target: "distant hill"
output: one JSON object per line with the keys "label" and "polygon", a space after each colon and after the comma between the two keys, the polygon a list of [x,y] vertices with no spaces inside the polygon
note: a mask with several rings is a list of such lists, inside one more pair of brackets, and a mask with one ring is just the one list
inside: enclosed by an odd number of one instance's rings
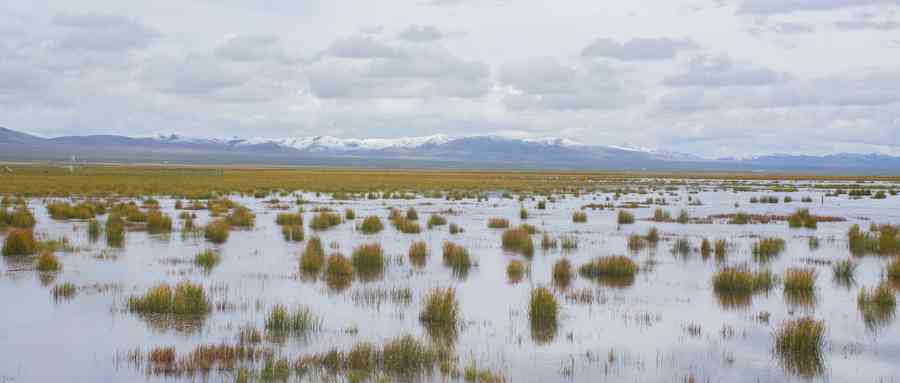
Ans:
{"label": "distant hill", "polygon": [[613,146],[585,145],[559,138],[535,139],[515,139],[493,136],[474,136],[453,138],[445,135],[391,139],[347,139],[325,136],[274,139],[252,138],[215,139],[171,135],[152,137],[132,137],[112,135],[69,136],[44,138],[0,127],[0,160],[46,160],[67,161],[74,157],[79,161],[136,163],[143,162],[193,163],[202,164],[255,164],[385,167],[533,169],[604,170],[748,171],[832,172],[852,174],[900,174],[900,157],[872,154],[854,154],[844,153],[820,156],[781,154],[738,159],[706,159],[687,154],[666,152],[628,146]]}

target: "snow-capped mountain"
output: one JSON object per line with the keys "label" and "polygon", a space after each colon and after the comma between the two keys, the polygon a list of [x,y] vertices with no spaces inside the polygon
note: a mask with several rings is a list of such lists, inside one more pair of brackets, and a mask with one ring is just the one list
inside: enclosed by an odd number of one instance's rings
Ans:
{"label": "snow-capped mountain", "polygon": [[69,136],[44,138],[0,127],[0,160],[47,160],[70,161],[72,157],[86,161],[109,162],[167,162],[213,164],[262,164],[383,167],[480,168],[603,170],[763,171],[800,171],[881,174],[900,174],[900,157],[877,154],[852,154],[844,153],[822,156],[783,154],[755,156],[748,158],[706,159],[691,155],[626,144],[604,146],[583,144],[563,138],[520,139],[494,136],[475,136],[453,137],[441,134],[421,137],[387,138],[340,138],[329,136],[270,138],[217,138],[193,137],[171,134],[148,137],[130,137],[114,135]]}

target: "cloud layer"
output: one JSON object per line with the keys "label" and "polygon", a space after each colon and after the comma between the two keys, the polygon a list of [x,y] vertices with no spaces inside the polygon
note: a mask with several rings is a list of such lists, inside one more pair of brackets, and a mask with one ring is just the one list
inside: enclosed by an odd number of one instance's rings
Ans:
{"label": "cloud layer", "polygon": [[224,137],[331,135],[365,137],[490,134],[524,137],[558,136],[589,144],[635,144],[708,156],[739,155],[785,151],[823,153],[843,150],[900,154],[900,56],[886,54],[900,47],[900,0],[679,0],[647,7],[636,4],[602,5],[585,0],[564,4],[494,0],[401,0],[394,4],[362,4],[345,0],[257,6],[235,1],[181,2],[162,0],[151,5],[125,4],[108,0],[84,0],[78,7],[38,0],[24,4],[8,3],[0,6],[0,126],[47,136],[96,133],[147,135],[162,133]]}

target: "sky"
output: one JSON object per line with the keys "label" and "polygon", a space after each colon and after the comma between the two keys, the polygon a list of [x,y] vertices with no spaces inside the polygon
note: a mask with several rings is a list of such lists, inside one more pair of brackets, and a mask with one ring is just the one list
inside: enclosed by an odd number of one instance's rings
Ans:
{"label": "sky", "polygon": [[386,138],[446,134],[451,136],[492,135],[529,138],[560,137],[586,144],[640,146],[713,157],[776,153],[821,154],[841,152],[900,154],[900,0],[643,0],[610,2],[591,0],[324,0],[177,0],[131,1],[109,0],[49,1],[33,0],[0,3],[0,126],[42,136],[109,134],[140,136],[177,133],[183,136],[269,138],[326,135],[347,138]]}

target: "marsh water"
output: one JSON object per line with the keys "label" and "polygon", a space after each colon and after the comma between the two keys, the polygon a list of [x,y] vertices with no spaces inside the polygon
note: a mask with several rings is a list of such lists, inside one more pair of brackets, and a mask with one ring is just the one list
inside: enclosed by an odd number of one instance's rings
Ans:
{"label": "marsh water", "polygon": [[[860,265],[851,284],[834,281],[830,263],[850,257],[846,235],[852,224],[900,223],[900,204],[896,196],[880,199],[825,195],[833,190],[802,187],[793,192],[776,192],[764,187],[738,193],[712,183],[699,183],[646,194],[621,194],[616,201],[612,191],[559,195],[542,210],[535,206],[544,196],[520,200],[491,192],[486,200],[468,199],[452,201],[438,198],[333,200],[329,195],[297,192],[280,200],[294,212],[303,205],[307,224],[315,207],[326,206],[340,213],[351,207],[358,218],[321,232],[306,229],[306,237],[320,236],[329,253],[337,251],[349,256],[357,245],[378,241],[389,258],[383,275],[336,291],[320,279],[303,278],[297,262],[305,242],[286,242],[274,217],[282,211],[260,199],[236,195],[228,197],[252,209],[257,215],[253,229],[233,230],[227,242],[217,246],[197,236],[182,236],[177,227],[171,234],[153,235],[137,230],[129,230],[123,249],[88,240],[87,221],[55,221],[48,216],[43,198],[27,200],[38,221],[35,232],[46,237],[68,237],[75,251],[59,252],[64,270],[53,274],[34,271],[31,258],[4,257],[0,266],[0,297],[4,312],[0,319],[0,382],[232,381],[232,374],[215,372],[206,376],[156,376],[132,365],[124,356],[131,350],[174,345],[179,352],[189,352],[195,345],[234,343],[240,326],[262,327],[268,310],[276,304],[308,306],[322,321],[322,330],[271,344],[278,354],[290,359],[366,341],[378,344],[403,334],[429,339],[418,317],[425,295],[432,287],[455,287],[463,323],[454,344],[462,366],[473,360],[515,382],[679,382],[692,377],[697,381],[758,382],[793,381],[888,382],[900,380],[900,325],[892,316],[866,322],[857,306],[858,289],[883,281],[886,256],[853,257]],[[779,275],[792,266],[814,267],[818,272],[815,295],[793,300],[779,287],[741,302],[724,302],[713,292],[712,275],[724,265],[754,264],[750,245],[761,236],[786,239],[786,250],[765,265]],[[180,324],[128,312],[127,299],[161,282],[177,283],[188,280],[204,285],[215,308],[203,319]],[[824,321],[827,327],[822,367],[803,374],[785,367],[774,351],[774,333],[782,321],[808,315]],[[553,287],[551,267],[561,258],[568,258],[576,268],[599,256],[626,254],[642,267],[633,281],[601,283],[577,276],[568,288]],[[790,229],[785,221],[734,226],[721,219],[708,223],[649,222],[657,206],[676,214],[683,208],[694,218],[736,212],[785,215],[806,207],[817,215],[839,217],[846,221],[820,222],[817,229]],[[577,250],[540,249],[540,233],[534,236],[537,249],[531,259],[502,250],[500,229],[487,229],[488,217],[507,217],[516,226],[522,206],[530,211],[526,222],[556,238],[570,234],[578,239]],[[529,292],[536,286],[552,286],[562,306],[557,330],[549,337],[533,338],[528,317]],[[356,230],[356,223],[375,214],[386,220],[391,206],[404,210],[416,207],[424,228],[420,234],[403,234],[388,225],[382,233],[367,235]],[[640,202],[651,196],[666,198],[666,206],[644,205],[629,210],[638,218],[634,224],[617,225],[617,209],[587,209],[587,223],[572,223],[572,213],[589,204]],[[477,264],[464,276],[456,275],[441,262],[440,247],[447,239],[467,247]],[[704,259],[697,250],[703,238],[727,240],[732,244],[726,260]],[[663,237],[657,246],[634,252],[627,248],[628,235],[645,233],[655,226]],[[412,241],[427,241],[431,252],[425,267],[413,266],[405,256]],[[218,249],[224,260],[210,271],[194,265],[193,255],[206,248]],[[446,226],[425,229],[428,215],[440,212],[466,231],[451,235]],[[505,272],[512,259],[524,260],[530,269],[522,281],[512,283]],[[54,299],[51,289],[62,281],[78,286],[72,299]],[[793,202],[772,204],[749,203],[750,197],[772,196],[793,198]],[[686,254],[673,254],[672,247],[678,238],[688,238],[694,250]],[[177,218],[173,198],[157,197],[163,211]],[[393,299],[380,293],[409,288],[411,299]],[[196,222],[201,225],[209,220],[209,211],[199,210]],[[437,374],[421,379],[462,381]],[[810,237],[818,237],[819,247],[810,247]]]}

